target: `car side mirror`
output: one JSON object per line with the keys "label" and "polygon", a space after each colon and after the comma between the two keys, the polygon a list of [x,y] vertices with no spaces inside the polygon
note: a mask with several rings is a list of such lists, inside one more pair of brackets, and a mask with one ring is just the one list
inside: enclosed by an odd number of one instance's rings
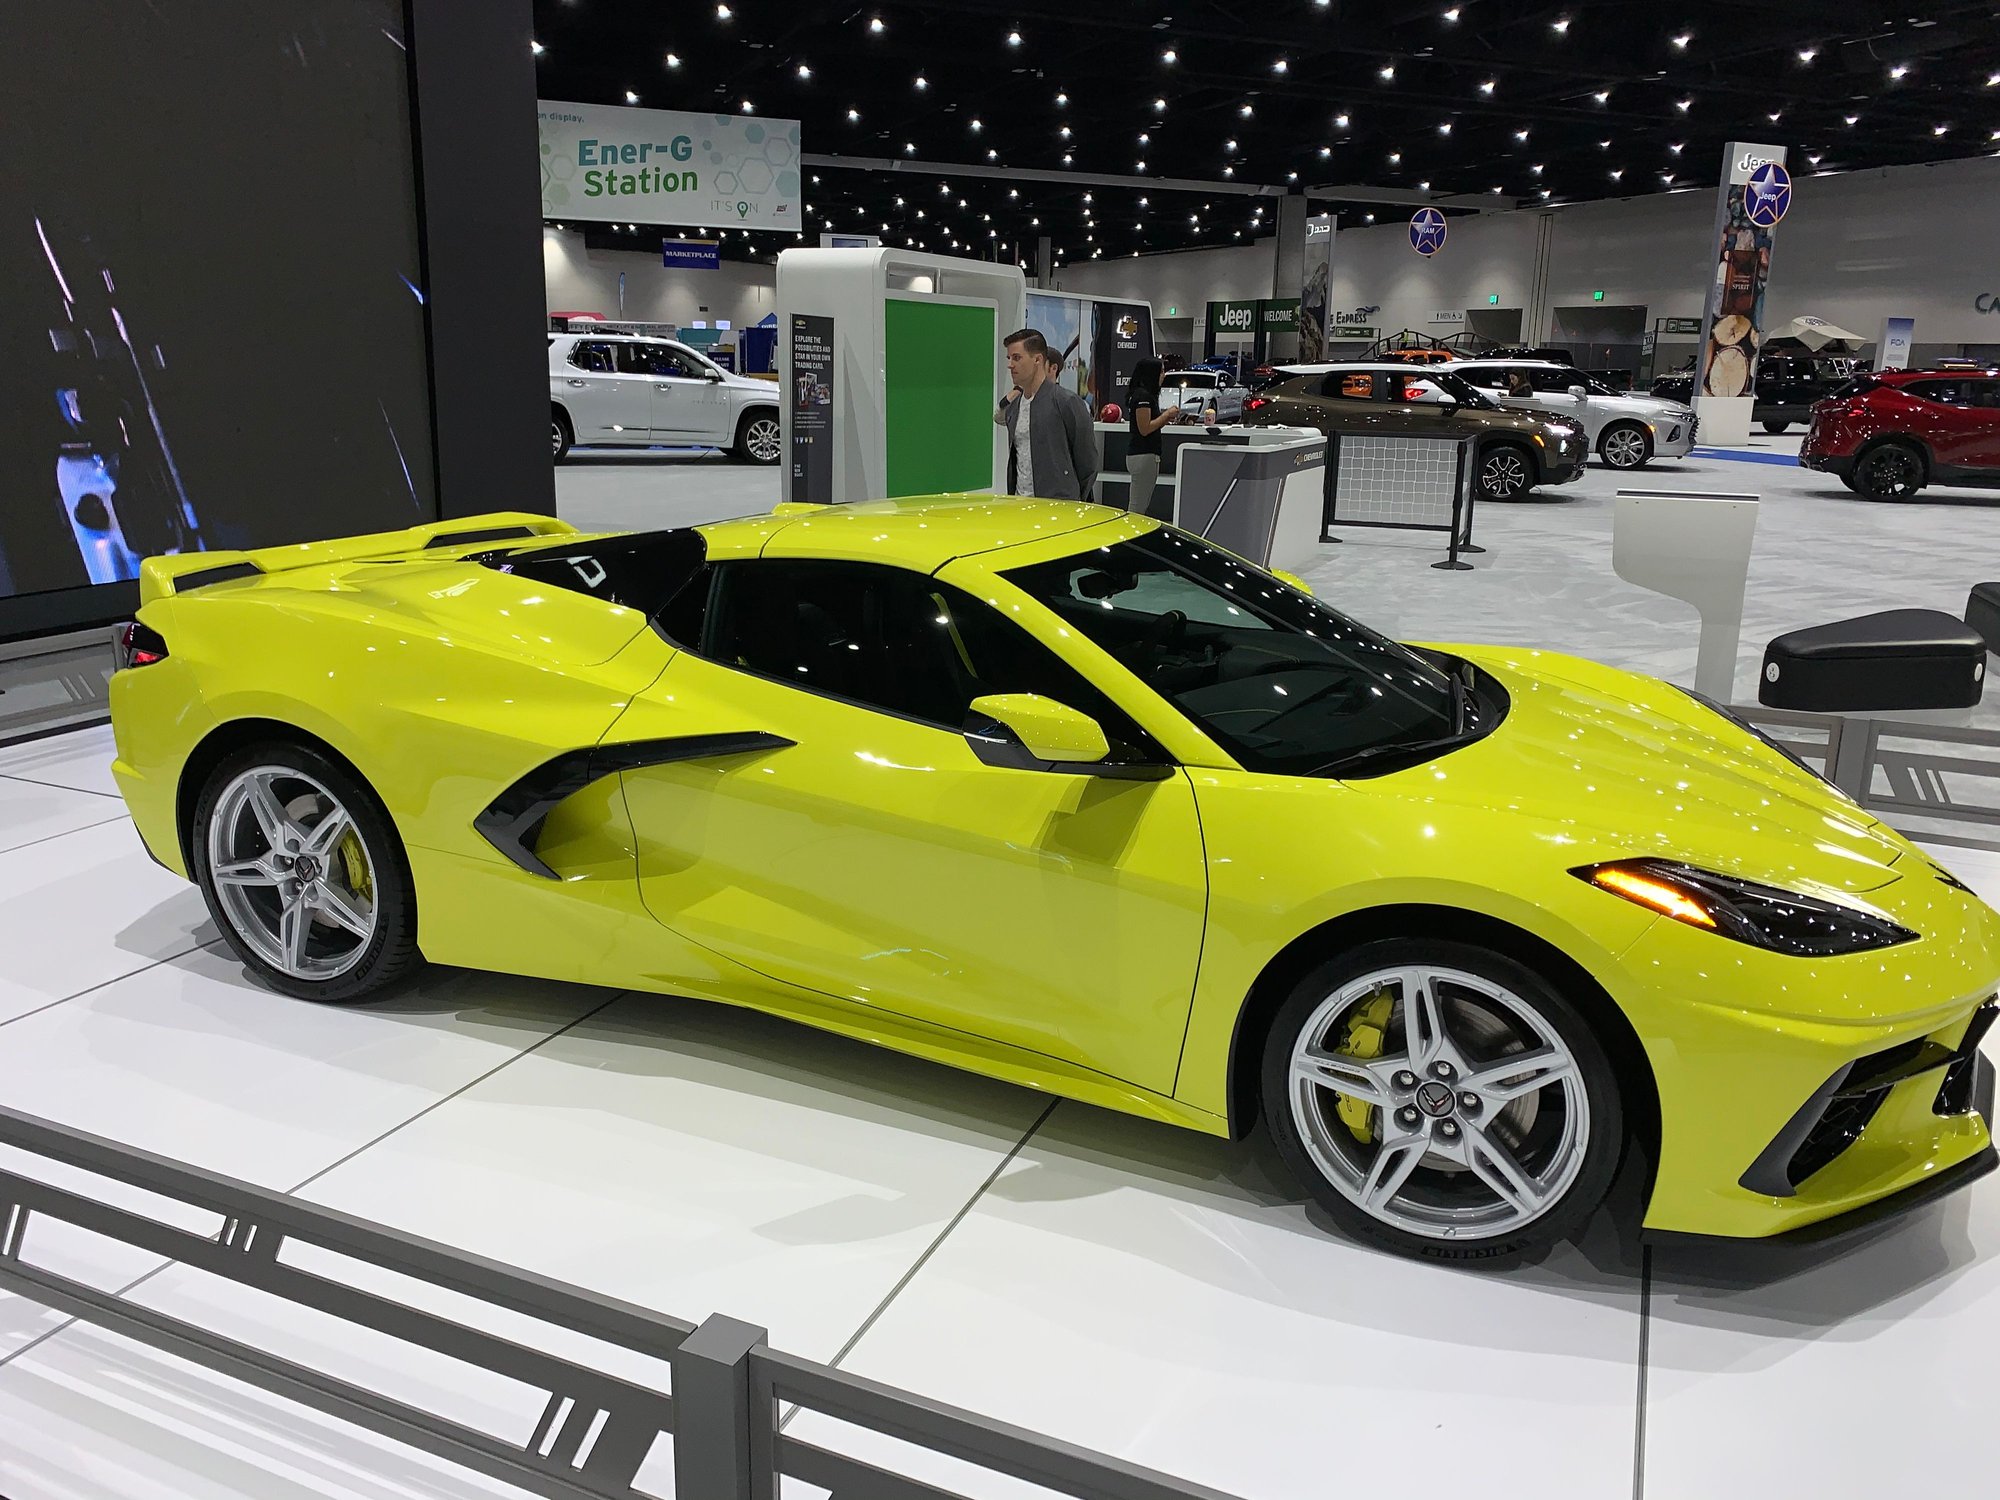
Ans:
{"label": "car side mirror", "polygon": [[1297,575],[1285,570],[1273,568],[1269,570],[1273,576],[1291,587],[1308,596],[1313,596],[1314,591],[1308,583]]}
{"label": "car side mirror", "polygon": [[712,383],[721,383],[725,377],[721,371],[712,369],[705,372],[705,378]]}
{"label": "car side mirror", "polygon": [[1567,388],[1567,395],[1580,400],[1587,399],[1588,392],[1586,387],[1579,385],[1573,385]]}
{"label": "car side mirror", "polygon": [[1107,759],[1111,749],[1102,727],[1092,718],[1050,697],[1024,693],[982,695],[969,705],[973,719],[990,721],[984,729],[968,729],[967,736],[977,753],[982,738],[1009,741],[1035,762],[1084,767]]}

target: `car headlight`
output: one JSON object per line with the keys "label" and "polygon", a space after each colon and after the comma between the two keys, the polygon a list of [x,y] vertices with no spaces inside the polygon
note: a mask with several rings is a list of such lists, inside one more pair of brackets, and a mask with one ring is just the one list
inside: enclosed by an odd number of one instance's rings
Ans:
{"label": "car headlight", "polygon": [[1570,872],[1605,891],[1683,923],[1772,952],[1801,957],[1830,957],[1870,951],[1917,940],[1918,934],[1876,914],[1826,900],[1666,860],[1643,858],[1579,867]]}

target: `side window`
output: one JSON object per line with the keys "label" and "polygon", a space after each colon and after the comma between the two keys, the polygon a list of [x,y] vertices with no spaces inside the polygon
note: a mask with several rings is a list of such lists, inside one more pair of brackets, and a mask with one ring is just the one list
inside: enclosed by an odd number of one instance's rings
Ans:
{"label": "side window", "polygon": [[1583,376],[1570,369],[1533,369],[1528,372],[1529,379],[1537,394],[1565,395],[1572,385],[1587,385]]}
{"label": "side window", "polygon": [[1379,377],[1376,372],[1336,370],[1326,375],[1321,394],[1328,398],[1365,401],[1379,399],[1376,388]]}
{"label": "side window", "polygon": [[1966,381],[1953,379],[1915,382],[1902,387],[1905,392],[1926,401],[1955,406],[1969,405]]}
{"label": "side window", "polygon": [[1110,700],[1017,625],[981,601],[925,575],[884,566],[811,560],[757,560],[721,564],[709,599],[703,656],[758,675],[956,733],[964,729],[973,699],[992,693],[1024,692],[1052,697],[1098,719],[1123,758],[1161,758],[1162,753]]}
{"label": "side window", "polygon": [[1464,370],[1460,372],[1467,381],[1482,390],[1495,391],[1503,391],[1507,383],[1507,372],[1503,369],[1495,367]]}
{"label": "side window", "polygon": [[2000,409],[2000,380],[1990,379],[1969,381],[1971,404],[1984,409]]}
{"label": "side window", "polygon": [[596,373],[611,373],[614,368],[610,345],[592,342],[580,342],[571,349],[569,361],[575,368]]}

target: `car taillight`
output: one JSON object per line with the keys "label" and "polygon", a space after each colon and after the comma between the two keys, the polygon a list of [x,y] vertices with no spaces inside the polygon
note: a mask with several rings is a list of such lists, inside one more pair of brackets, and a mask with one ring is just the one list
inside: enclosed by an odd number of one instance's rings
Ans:
{"label": "car taillight", "polygon": [[159,633],[136,621],[126,624],[114,639],[114,651],[117,668],[121,670],[157,663],[169,656],[167,645]]}
{"label": "car taillight", "polygon": [[1253,396],[1245,401],[1243,409],[1246,413],[1259,410],[1271,404],[1270,398],[1259,396]]}

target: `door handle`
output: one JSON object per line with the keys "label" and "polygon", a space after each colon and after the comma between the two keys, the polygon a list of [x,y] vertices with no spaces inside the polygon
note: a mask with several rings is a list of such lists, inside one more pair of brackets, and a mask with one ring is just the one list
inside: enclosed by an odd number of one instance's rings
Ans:
{"label": "door handle", "polygon": [[665,392],[670,392],[676,388],[672,383],[666,382],[656,382],[655,389]]}
{"label": "door handle", "polygon": [[588,382],[580,378],[569,378],[567,382],[568,386],[581,388],[587,386]]}

